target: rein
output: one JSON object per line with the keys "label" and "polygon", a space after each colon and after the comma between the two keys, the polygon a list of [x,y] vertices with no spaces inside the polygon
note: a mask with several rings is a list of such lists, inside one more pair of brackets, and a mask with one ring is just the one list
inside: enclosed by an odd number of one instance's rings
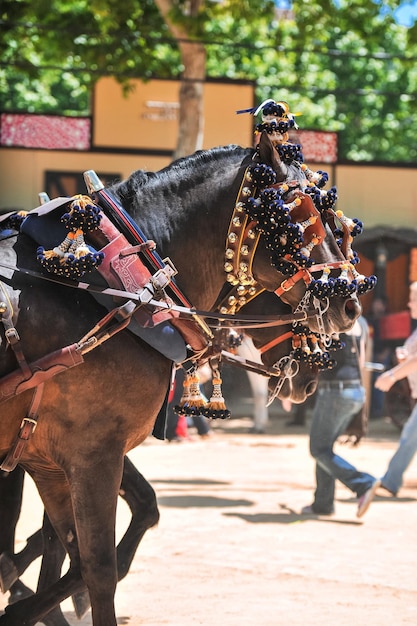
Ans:
{"label": "rein", "polygon": [[292,330],[291,330],[287,332],[264,345],[260,348],[258,348],[259,352],[263,354],[268,351],[287,340],[293,337],[294,334]]}
{"label": "rein", "polygon": [[6,269],[24,274],[34,278],[73,288],[130,300],[141,305],[151,305],[158,308],[178,312],[180,316],[189,317],[199,316],[207,319],[216,320],[216,324],[211,326],[217,329],[221,327],[228,328],[233,327],[242,329],[259,328],[266,328],[284,325],[289,323],[306,321],[308,317],[305,311],[300,311],[278,316],[261,316],[237,315],[202,310],[180,306],[172,303],[153,299],[150,295],[150,291],[145,287],[142,292],[136,293],[118,289],[101,287],[80,281],[75,281],[54,275],[48,275],[29,269],[11,265],[0,261],[0,267]]}

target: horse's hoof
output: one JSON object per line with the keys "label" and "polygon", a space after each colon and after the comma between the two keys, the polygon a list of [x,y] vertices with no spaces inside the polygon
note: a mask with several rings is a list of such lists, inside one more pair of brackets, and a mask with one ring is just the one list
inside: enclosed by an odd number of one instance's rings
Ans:
{"label": "horse's hoof", "polygon": [[6,593],[11,587],[18,579],[18,572],[12,560],[8,557],[6,553],[2,553],[0,556],[0,588],[2,593]]}
{"label": "horse's hoof", "polygon": [[34,595],[34,592],[21,581],[17,580],[10,588],[10,595],[8,601],[9,605],[13,604],[23,599]]}
{"label": "horse's hoof", "polygon": [[72,600],[75,612],[78,619],[81,620],[85,615],[91,606],[89,594],[87,590],[84,590],[73,595]]}

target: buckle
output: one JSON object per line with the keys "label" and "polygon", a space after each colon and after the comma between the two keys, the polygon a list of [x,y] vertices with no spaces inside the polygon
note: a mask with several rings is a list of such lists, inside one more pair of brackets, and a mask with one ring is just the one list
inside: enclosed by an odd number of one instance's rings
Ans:
{"label": "buckle", "polygon": [[9,344],[13,345],[14,344],[21,340],[17,331],[13,326],[12,328],[6,329],[5,332],[5,336]]}
{"label": "buckle", "polygon": [[32,434],[35,430],[37,425],[37,421],[38,420],[27,417],[24,417],[22,420],[20,427],[20,431],[21,430],[25,427],[26,424],[31,424],[33,425]]}

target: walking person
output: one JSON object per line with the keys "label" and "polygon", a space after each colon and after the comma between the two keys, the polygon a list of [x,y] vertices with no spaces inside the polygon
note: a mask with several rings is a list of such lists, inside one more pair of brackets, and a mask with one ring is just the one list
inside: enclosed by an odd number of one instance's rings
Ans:
{"label": "walking person", "polygon": [[[389,462],[387,470],[381,480],[381,486],[393,495],[397,495],[403,483],[403,476],[410,464],[417,450],[417,327],[401,348],[397,348],[397,354],[398,364],[380,375],[375,382],[376,388],[386,393],[398,381],[407,377],[409,384],[411,395],[415,403],[414,408],[402,430],[399,444],[396,451]],[[412,319],[417,320],[417,281],[410,284],[408,305]]]}
{"label": "walking person", "polygon": [[345,344],[345,348],[338,352],[337,363],[333,369],[321,371],[319,378],[315,405],[312,417],[310,435],[310,452],[316,462],[316,487],[313,504],[302,508],[301,514],[331,515],[335,512],[334,504],[336,480],[340,481],[358,497],[357,517],[362,517],[367,510],[380,483],[374,476],[358,470],[346,460],[334,452],[333,448],[338,438],[344,434],[355,417],[363,408],[365,403],[365,390],[361,377],[365,351],[364,347],[365,341],[364,330],[368,329],[365,321],[362,317],[349,333],[340,334],[340,338]]}

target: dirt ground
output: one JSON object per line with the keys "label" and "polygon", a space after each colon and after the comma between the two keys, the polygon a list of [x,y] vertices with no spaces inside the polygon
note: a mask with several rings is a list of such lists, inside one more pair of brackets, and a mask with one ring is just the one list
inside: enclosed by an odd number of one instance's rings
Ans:
{"label": "dirt ground", "polygon": [[[311,502],[314,485],[313,462],[309,455],[307,428],[285,427],[285,418],[273,417],[266,435],[248,435],[249,417],[214,423],[214,435],[206,441],[195,435],[193,441],[182,444],[162,442],[150,438],[129,456],[157,491],[161,515],[160,525],[146,534],[127,577],[119,584],[116,596],[118,624],[132,626],[220,626],[335,626],[409,626],[417,624],[417,458],[407,472],[405,485],[397,499],[379,496],[361,521],[356,518],[356,500],[344,486],[338,484],[335,517],[300,517],[300,508]],[[399,431],[386,420],[371,421],[370,433],[358,448],[339,448],[343,455],[360,468],[380,476],[398,441]],[[28,480],[25,490],[24,513],[18,527],[19,549],[40,523],[42,511],[33,484]],[[91,625],[90,613],[78,622],[68,599],[62,606],[71,625]],[[129,520],[128,508],[121,501],[118,513],[118,535],[122,533]],[[22,579],[34,587],[39,566],[36,562]],[[7,595],[0,595],[0,612],[7,602]]]}

